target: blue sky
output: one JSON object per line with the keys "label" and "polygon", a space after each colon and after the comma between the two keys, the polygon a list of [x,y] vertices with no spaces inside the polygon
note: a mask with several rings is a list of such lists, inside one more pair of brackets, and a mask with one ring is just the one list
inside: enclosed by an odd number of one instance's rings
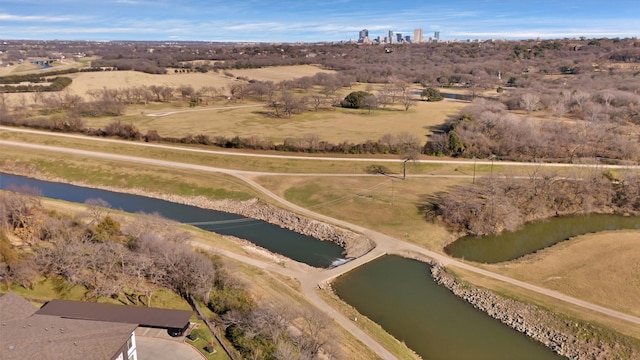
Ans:
{"label": "blue sky", "polygon": [[290,42],[303,41],[333,41],[357,39],[359,29],[368,28],[371,37],[384,36],[389,30],[413,36],[413,28],[423,28],[426,38],[439,30],[441,39],[497,39],[587,37],[636,37],[640,35],[640,0],[583,1],[567,0],[544,0],[538,1],[502,0],[474,1],[462,0],[418,1],[414,0],[384,1],[319,0],[315,1],[267,0],[263,1],[251,0],[188,0],[184,1],[172,0],[1,0],[0,5],[0,39],[125,40],[174,40]]}

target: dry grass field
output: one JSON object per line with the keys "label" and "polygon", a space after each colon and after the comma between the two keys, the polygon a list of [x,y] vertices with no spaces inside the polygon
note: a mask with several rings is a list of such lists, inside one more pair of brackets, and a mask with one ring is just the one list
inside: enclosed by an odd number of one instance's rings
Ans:
{"label": "dry grass field", "polygon": [[640,231],[625,231],[605,232],[585,235],[563,242],[517,261],[505,264],[487,265],[486,268],[521,280],[565,293],[569,295],[640,317],[640,255]]}
{"label": "dry grass field", "polygon": [[[82,96],[86,96],[86,92],[91,89],[97,90],[105,88],[115,89],[153,85],[175,87],[191,85],[195,90],[207,86],[212,86],[217,88],[228,87],[233,84],[247,82],[227,76],[220,72],[196,73],[175,73],[170,69],[167,74],[150,74],[134,71],[113,71],[80,73],[67,75],[74,80],[69,87],[69,92]],[[292,79],[305,76],[311,76],[319,72],[331,72],[311,65],[272,67],[258,69],[236,70],[229,72],[238,77],[246,76],[250,79],[279,81]]]}
{"label": "dry grass field", "polygon": [[272,81],[276,83],[286,80],[290,80],[307,76],[312,76],[318,73],[327,73],[331,74],[336,72],[332,70],[326,70],[314,65],[296,65],[292,66],[276,66],[252,69],[235,69],[226,71],[237,77],[245,77],[250,80],[267,81]]}
{"label": "dry grass field", "polygon": [[79,96],[86,96],[87,90],[99,90],[104,88],[113,89],[119,89],[154,85],[174,87],[190,85],[196,90],[205,86],[222,87],[227,87],[232,84],[238,82],[243,82],[216,72],[200,73],[182,73],[150,74],[134,71],[105,71],[103,72],[88,72],[78,73],[67,75],[74,80],[68,88],[68,91]]}
{"label": "dry grass field", "polygon": [[[243,137],[256,135],[280,144],[286,138],[301,138],[309,134],[318,135],[320,139],[336,143],[344,141],[353,142],[360,142],[368,140],[377,140],[384,134],[406,132],[419,136],[422,142],[426,142],[426,135],[432,134],[431,127],[440,124],[449,116],[456,114],[466,103],[449,100],[439,102],[418,102],[416,106],[406,111],[397,108],[377,109],[370,114],[365,110],[358,110],[335,108],[330,110],[310,111],[287,118],[273,116],[273,110],[260,103],[216,103],[207,107],[189,108],[161,107],[157,106],[131,108],[122,120],[136,125],[143,134],[152,129],[157,130],[160,135],[179,137],[189,135],[205,134],[212,137],[221,135],[231,137],[238,135]],[[113,118],[86,118],[85,122],[88,127],[103,127],[114,120]],[[157,117],[147,116],[151,114],[158,114],[168,112],[176,112],[167,116]]]}

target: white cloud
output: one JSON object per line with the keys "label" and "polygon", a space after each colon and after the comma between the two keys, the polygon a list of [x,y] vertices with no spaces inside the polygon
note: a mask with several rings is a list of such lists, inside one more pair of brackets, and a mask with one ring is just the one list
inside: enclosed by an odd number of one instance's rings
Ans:
{"label": "white cloud", "polygon": [[63,22],[71,20],[71,17],[49,16],[22,15],[16,15],[4,13],[0,13],[0,21],[4,21],[27,22]]}

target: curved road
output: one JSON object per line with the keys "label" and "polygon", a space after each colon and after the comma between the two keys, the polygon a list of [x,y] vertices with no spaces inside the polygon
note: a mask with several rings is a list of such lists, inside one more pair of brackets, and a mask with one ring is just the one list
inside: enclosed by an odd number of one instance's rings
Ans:
{"label": "curved road", "polygon": [[347,222],[314,212],[285,200],[248,177],[256,175],[266,175],[265,173],[245,171],[239,171],[193,164],[188,164],[170,161],[104,153],[91,151],[9,141],[0,141],[0,145],[11,146],[72,154],[112,160],[152,165],[157,166],[226,174],[236,177],[283,205],[301,214],[362,233],[368,237],[376,243],[376,247],[368,253],[352,261],[333,269],[313,271],[294,271],[288,274],[294,276],[300,280],[303,291],[313,304],[328,314],[339,323],[384,359],[396,359],[393,355],[361,330],[350,320],[325,303],[315,292],[315,288],[319,285],[374,259],[385,254],[406,252],[418,254],[431,258],[445,266],[454,266],[516,286],[567,302],[586,309],[602,313],[608,316],[639,324],[640,318],[597,305],[554,291],[520,281],[482,269],[404,241]]}

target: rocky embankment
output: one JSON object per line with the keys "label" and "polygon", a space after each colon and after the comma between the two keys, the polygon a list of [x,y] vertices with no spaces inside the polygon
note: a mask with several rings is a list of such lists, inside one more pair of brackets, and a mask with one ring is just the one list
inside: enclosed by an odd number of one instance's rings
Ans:
{"label": "rocky embankment", "polygon": [[499,320],[508,326],[542,343],[557,353],[571,359],[640,359],[640,354],[632,348],[614,340],[606,339],[591,325],[565,319],[535,306],[497,295],[489,291],[466,284],[462,284],[453,276],[447,273],[441,265],[433,265],[431,275],[437,283],[446,287],[456,295],[492,317]]}
{"label": "rocky embankment", "polygon": [[166,200],[205,208],[232,213],[264,221],[320,240],[333,242],[345,249],[345,257],[354,258],[361,256],[369,251],[374,247],[374,243],[366,237],[348,230],[329,224],[308,218],[299,215],[262,202],[257,199],[253,199],[245,201],[221,200],[212,200],[202,197],[196,197],[186,198],[174,196],[169,196]]}

